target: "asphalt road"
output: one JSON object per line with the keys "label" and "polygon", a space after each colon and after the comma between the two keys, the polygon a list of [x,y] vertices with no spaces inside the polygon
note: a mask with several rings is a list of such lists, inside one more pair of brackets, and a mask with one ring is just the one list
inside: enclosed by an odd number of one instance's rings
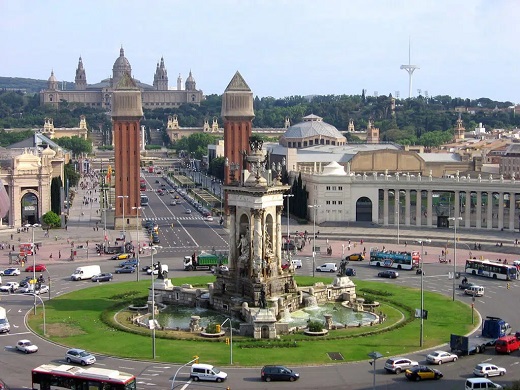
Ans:
{"label": "asphalt road", "polygon": [[[227,234],[217,221],[205,222],[199,213],[183,201],[179,206],[169,206],[170,195],[160,196],[149,191],[150,205],[146,210],[146,216],[157,220],[160,226],[161,248],[155,257],[169,265],[169,277],[181,277],[187,274],[182,269],[182,257],[198,249],[210,250],[214,247],[218,250],[227,248]],[[39,339],[28,331],[24,323],[25,314],[32,308],[33,298],[16,294],[9,295],[3,294],[0,305],[7,309],[12,328],[10,334],[0,336],[0,343],[5,347],[0,350],[1,377],[14,389],[30,388],[30,369],[44,363],[64,363],[63,357],[67,348]],[[297,383],[264,383],[260,381],[260,368],[246,368],[224,367],[230,378],[223,384],[212,388],[251,389],[295,388],[302,389],[372,389],[373,368],[368,361],[312,367],[295,367],[302,377]],[[375,376],[377,389],[402,389],[419,387],[429,389],[461,389],[477,363],[489,361],[507,368],[509,374],[496,380],[501,385],[520,377],[518,359],[519,351],[511,356],[494,354],[492,350],[483,354],[465,357],[454,363],[444,364],[440,368],[445,377],[439,382],[410,383],[401,375],[386,374],[382,368],[386,355],[383,345],[380,351],[385,357],[377,362]],[[475,302],[476,308],[483,316],[490,315],[505,318],[516,331],[520,326],[520,313],[515,309],[520,293],[520,283],[512,282],[510,291],[506,289],[506,282],[480,278],[478,282],[486,287],[486,294]],[[170,389],[172,378],[179,365],[135,361],[102,356],[98,356],[97,366],[111,368],[132,373],[138,377],[138,389]],[[55,296],[92,285],[90,281],[71,282],[69,278],[74,269],[83,263],[77,261],[55,264],[48,268],[53,280],[51,295]],[[439,263],[425,263],[424,290],[437,292],[451,296],[453,291],[453,280],[447,277],[453,266]],[[419,287],[421,277],[413,272],[402,271],[396,280],[378,279],[383,282]],[[27,355],[16,352],[13,347],[18,340],[27,337],[41,348],[37,354]],[[352,279],[377,279],[377,269],[368,266],[366,262],[348,264],[357,270],[357,276]],[[312,275],[313,263],[311,257],[300,257],[304,266],[295,273],[302,275]],[[113,270],[116,262],[101,258],[97,258],[104,272]],[[177,377],[177,384],[188,381],[188,368],[183,368]],[[135,280],[136,274],[115,275],[114,281]],[[424,363],[427,351],[422,351],[407,356]],[[471,297],[465,296],[457,288],[456,299],[471,303]],[[190,383],[188,389],[209,388],[207,383]],[[316,266],[331,260],[325,256],[316,258]],[[425,337],[427,337],[428,322],[435,319],[428,319],[425,323]],[[185,214],[186,207],[192,208],[192,214]],[[204,270],[189,274],[208,274]],[[141,263],[149,261],[150,257],[143,257]],[[160,186],[152,182],[153,189]],[[445,345],[437,349],[447,349]],[[44,302],[49,298],[45,294]]]}

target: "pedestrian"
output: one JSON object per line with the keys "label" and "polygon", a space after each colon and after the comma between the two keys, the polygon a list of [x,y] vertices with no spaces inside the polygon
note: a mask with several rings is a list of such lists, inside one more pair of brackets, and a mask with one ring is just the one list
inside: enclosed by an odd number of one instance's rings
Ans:
{"label": "pedestrian", "polygon": [[61,259],[61,251],[60,249],[58,255],[59,259]]}
{"label": "pedestrian", "polygon": [[54,259],[53,258],[52,252],[49,257],[50,260]]}
{"label": "pedestrian", "polygon": [[12,241],[13,239],[13,234],[10,235],[11,239]]}

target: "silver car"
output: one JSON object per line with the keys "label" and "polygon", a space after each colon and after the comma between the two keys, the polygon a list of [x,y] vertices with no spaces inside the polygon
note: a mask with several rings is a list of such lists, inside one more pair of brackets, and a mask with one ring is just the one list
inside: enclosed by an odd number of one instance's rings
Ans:
{"label": "silver car", "polygon": [[443,351],[435,351],[429,354],[428,354],[426,358],[427,362],[440,365],[447,362],[454,362],[458,360],[458,356],[455,354],[449,352]]}
{"label": "silver car", "polygon": [[75,363],[83,365],[83,366],[88,365],[95,364],[96,360],[95,356],[84,350],[80,349],[71,349],[66,352],[65,359],[68,363]]}

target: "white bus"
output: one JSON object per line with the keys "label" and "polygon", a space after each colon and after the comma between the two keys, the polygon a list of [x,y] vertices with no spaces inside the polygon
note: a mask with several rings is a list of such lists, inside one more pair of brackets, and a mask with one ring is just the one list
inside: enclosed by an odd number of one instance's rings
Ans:
{"label": "white bus", "polygon": [[149,200],[148,196],[144,194],[141,194],[140,197],[140,205],[143,206],[148,206]]}
{"label": "white bus", "polygon": [[466,259],[465,272],[468,274],[487,277],[495,279],[508,280],[516,280],[518,272],[516,266],[502,263],[485,259],[486,260]]}

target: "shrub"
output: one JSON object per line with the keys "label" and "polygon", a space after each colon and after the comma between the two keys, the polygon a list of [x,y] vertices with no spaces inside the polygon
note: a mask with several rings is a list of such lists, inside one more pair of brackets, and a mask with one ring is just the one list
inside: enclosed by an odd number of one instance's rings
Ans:
{"label": "shrub", "polygon": [[309,321],[307,326],[309,331],[312,332],[322,332],[323,330],[324,325],[319,321]]}
{"label": "shrub", "polygon": [[49,211],[42,216],[42,219],[43,223],[51,228],[61,227],[61,221],[60,216],[53,212],[54,211]]}
{"label": "shrub", "polygon": [[219,325],[215,323],[211,323],[206,327],[205,332],[208,333],[214,334],[218,333],[217,330],[217,325]]}

